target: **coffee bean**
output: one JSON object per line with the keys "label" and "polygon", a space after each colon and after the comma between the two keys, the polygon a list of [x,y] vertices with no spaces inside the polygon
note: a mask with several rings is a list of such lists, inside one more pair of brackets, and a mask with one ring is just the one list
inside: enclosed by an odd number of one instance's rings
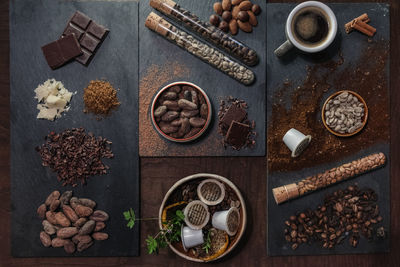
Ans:
{"label": "coffee bean", "polygon": [[222,14],[222,19],[227,22],[228,22],[232,19],[232,15],[230,11],[224,11]]}
{"label": "coffee bean", "polygon": [[217,26],[219,25],[220,21],[219,17],[218,16],[213,14],[213,15],[210,16],[209,21],[212,25]]}
{"label": "coffee bean", "polygon": [[243,22],[247,22],[249,19],[249,14],[245,11],[240,11],[238,14],[237,18],[241,21]]}
{"label": "coffee bean", "polygon": [[253,4],[252,8],[251,9],[252,11],[256,16],[260,14],[261,10],[260,6],[256,4]]}

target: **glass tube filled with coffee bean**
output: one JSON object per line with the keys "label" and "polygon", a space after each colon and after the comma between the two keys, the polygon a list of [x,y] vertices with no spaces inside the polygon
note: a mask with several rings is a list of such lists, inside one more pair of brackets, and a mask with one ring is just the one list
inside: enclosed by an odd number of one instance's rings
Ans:
{"label": "glass tube filled with coffee bean", "polygon": [[254,82],[255,76],[251,70],[232,60],[217,50],[183,31],[178,29],[174,26],[153,12],[151,12],[147,18],[145,24],[148,28],[160,34],[173,43],[184,49],[188,52],[194,55],[240,82],[246,85],[250,85]]}
{"label": "glass tube filled with coffee bean", "polygon": [[154,8],[183,25],[190,30],[214,44],[245,64],[249,66],[253,66],[257,64],[259,60],[256,51],[247,46],[211,24],[203,21],[189,11],[182,8],[172,0],[151,0],[150,5]]}

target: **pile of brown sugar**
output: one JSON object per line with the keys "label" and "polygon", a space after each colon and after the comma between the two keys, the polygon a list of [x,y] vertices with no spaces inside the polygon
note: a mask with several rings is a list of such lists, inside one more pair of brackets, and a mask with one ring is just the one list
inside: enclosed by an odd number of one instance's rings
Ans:
{"label": "pile of brown sugar", "polygon": [[84,90],[84,94],[83,99],[84,97],[85,108],[84,112],[87,113],[89,112],[98,115],[108,115],[112,109],[117,108],[120,104],[117,97],[117,91],[108,81],[100,80],[92,80],[89,84]]}
{"label": "pile of brown sugar", "polygon": [[[293,171],[329,162],[333,162],[375,144],[389,142],[390,120],[389,89],[385,70],[388,57],[388,43],[383,40],[369,43],[367,48],[362,52],[360,58],[353,64],[348,63],[344,65],[345,60],[342,56],[336,61],[332,60],[328,62],[307,67],[307,76],[299,86],[294,86],[291,81],[285,81],[273,97],[272,113],[268,120],[268,136],[267,140],[268,148],[268,171]],[[332,93],[341,90],[351,90],[361,95],[367,103],[369,113],[367,125],[360,133],[352,137],[346,138],[336,137],[327,131],[321,121],[321,109],[324,101]],[[292,158],[290,150],[286,147],[282,140],[284,134],[291,128],[295,128],[305,134],[310,134],[313,138],[306,150],[298,158]]]}

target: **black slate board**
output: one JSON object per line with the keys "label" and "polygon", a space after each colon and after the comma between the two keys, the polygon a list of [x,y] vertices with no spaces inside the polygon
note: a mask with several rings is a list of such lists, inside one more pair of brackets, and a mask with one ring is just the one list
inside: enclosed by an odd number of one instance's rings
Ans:
{"label": "black slate board", "polygon": [[[39,234],[42,228],[41,222],[36,213],[36,209],[46,198],[49,193],[56,189],[60,191],[73,190],[75,196],[91,198],[97,202],[98,208],[108,212],[110,217],[105,230],[109,235],[109,239],[105,241],[96,241],[92,247],[81,253],[76,253],[71,256],[137,256],[139,252],[139,228],[137,224],[131,231],[127,227],[121,212],[131,207],[139,214],[139,165],[137,139],[138,59],[138,27],[138,3],[134,1],[74,1],[52,0],[13,0],[10,7],[10,33],[11,55],[10,59],[11,87],[11,143],[12,255],[17,257],[60,256],[68,256],[62,248],[46,248],[41,245]],[[64,187],[57,181],[56,173],[41,165],[41,158],[34,148],[44,143],[44,137],[51,131],[59,132],[71,127],[82,127],[98,136],[102,136],[113,142],[112,147],[115,157],[104,162],[111,167],[107,175],[91,177],[86,186]],[[69,18],[77,10],[82,11],[99,23],[109,28],[110,32],[89,66],[85,67],[75,61],[53,72],[47,64],[40,47],[45,44],[57,39],[63,31]],[[36,119],[37,111],[34,96],[34,89],[49,78],[60,80],[68,90],[78,92],[72,97],[71,110],[54,122]],[[104,78],[111,82],[115,88],[120,88],[118,95],[121,105],[112,115],[100,121],[96,120],[94,116],[83,114],[83,90],[90,80]]]}
{"label": "black slate board", "polygon": [[[149,5],[149,0],[140,1],[140,24],[139,28],[140,36],[139,40],[140,46],[140,64],[139,75],[141,80],[146,76],[149,68],[155,64],[162,69],[168,68],[169,63],[176,62],[188,71],[182,75],[173,75],[159,87],[153,88],[140,87],[140,101],[139,150],[140,156],[152,157],[161,156],[265,156],[265,91],[266,69],[265,52],[266,30],[266,6],[265,1],[256,1],[261,7],[262,11],[258,18],[258,25],[251,34],[241,32],[235,37],[250,47],[256,50],[260,58],[260,63],[255,67],[251,67],[256,76],[256,82],[250,86],[245,86],[175,45],[156,33],[149,30],[144,24],[149,12],[154,11]],[[155,93],[164,86],[174,81],[189,81],[201,87],[208,95],[212,104],[213,112],[213,119],[205,135],[193,143],[179,144],[168,141],[159,136],[151,124],[150,113],[150,101]],[[230,148],[225,150],[222,145],[222,137],[217,133],[218,123],[217,115],[219,107],[219,99],[230,96],[245,100],[249,105],[248,116],[250,120],[255,120],[257,136],[255,148],[246,148],[236,151]],[[209,16],[214,13],[212,0],[193,1],[189,0],[175,0],[177,4],[190,11],[204,21],[208,21]],[[174,25],[179,25],[173,21]]]}
{"label": "black slate board", "polygon": [[[377,192],[380,215],[384,218],[381,224],[389,233],[390,219],[390,140],[376,144],[338,161],[290,172],[268,172],[267,192],[268,196],[268,205],[267,220],[268,224],[267,239],[267,251],[269,256],[295,255],[347,254],[389,252],[390,238],[369,242],[362,236],[357,248],[352,248],[347,240],[333,249],[323,249],[321,244],[306,245],[302,244],[295,250],[291,249],[290,244],[286,242],[283,232],[285,220],[295,213],[309,208],[314,209],[324,200],[324,196],[340,189],[344,189],[349,185],[356,183],[362,188],[370,187]],[[268,71],[267,78],[267,121],[271,119],[273,95],[287,78],[293,81],[303,80],[306,75],[305,66],[314,63],[310,56],[294,53],[285,60],[279,60],[272,52],[285,40],[284,32],[285,19],[296,4],[267,4],[267,67]],[[383,152],[387,158],[387,164],[382,168],[302,197],[279,205],[276,204],[272,193],[273,188],[294,182],[329,169],[376,152]],[[338,23],[338,35],[335,42],[341,42],[341,50],[346,61],[344,65],[350,64],[360,56],[360,51],[368,45],[365,36],[356,32],[348,35],[344,32],[343,25],[353,18],[364,13],[368,13],[372,25],[377,27],[377,33],[373,40],[383,39],[389,41],[390,35],[389,5],[370,3],[366,4],[350,3],[342,4],[336,3],[329,5],[335,13]],[[337,57],[334,43],[327,54]],[[387,64],[386,75],[389,80],[389,69]],[[326,95],[324,99],[334,91],[333,87]]]}

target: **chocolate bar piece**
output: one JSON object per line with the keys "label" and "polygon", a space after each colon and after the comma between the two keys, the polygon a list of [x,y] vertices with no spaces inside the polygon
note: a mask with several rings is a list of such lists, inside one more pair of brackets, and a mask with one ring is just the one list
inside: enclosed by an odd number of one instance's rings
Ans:
{"label": "chocolate bar piece", "polygon": [[74,58],[82,54],[82,51],[78,42],[74,34],[69,34],[65,36],[65,37],[50,43],[42,47],[43,53],[49,66],[53,69],[60,67]]}
{"label": "chocolate bar piece", "polygon": [[232,104],[226,112],[222,118],[221,121],[226,127],[230,126],[233,120],[237,121],[238,122],[242,122],[245,117],[246,117],[247,113],[243,108],[240,108],[233,104]]}
{"label": "chocolate bar piece", "polygon": [[234,148],[239,149],[246,144],[248,135],[249,135],[250,130],[250,126],[236,121],[232,121],[228,130],[226,137],[226,141],[234,147]]}
{"label": "chocolate bar piece", "polygon": [[90,62],[107,35],[109,30],[103,26],[98,24],[90,18],[84,14],[78,11],[76,11],[69,21],[62,35],[63,37],[69,34],[73,33],[77,38],[81,47],[83,54],[75,59],[77,61],[85,66],[89,65]]}

